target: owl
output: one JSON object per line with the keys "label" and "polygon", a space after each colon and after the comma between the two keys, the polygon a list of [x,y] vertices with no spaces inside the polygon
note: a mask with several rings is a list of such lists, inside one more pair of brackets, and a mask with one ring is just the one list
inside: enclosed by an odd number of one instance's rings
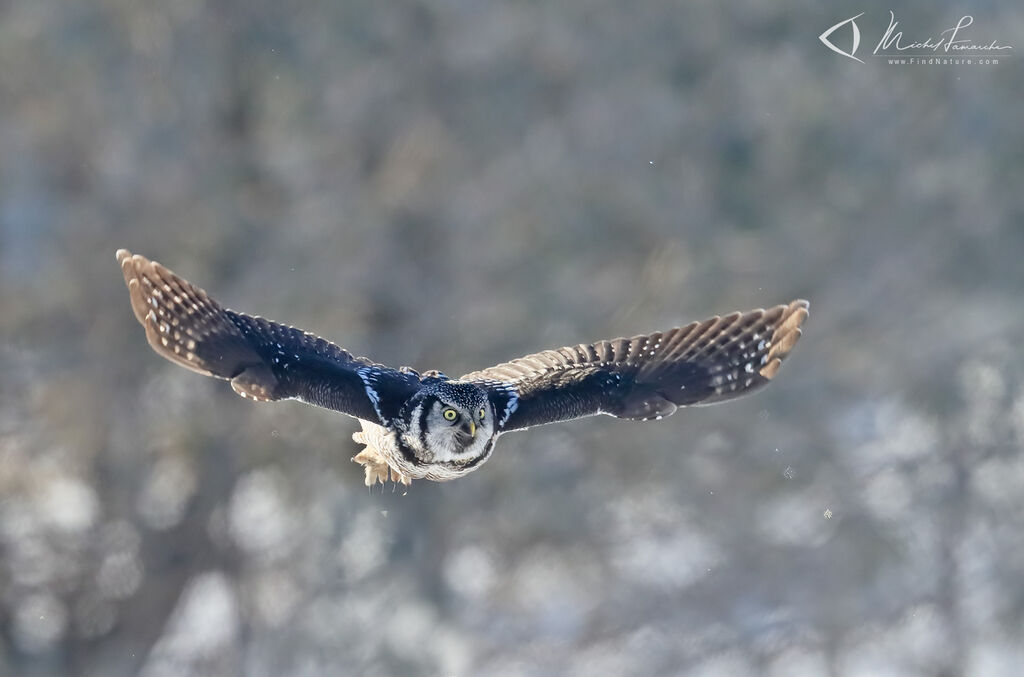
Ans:
{"label": "owl", "polygon": [[490,457],[500,435],[534,426],[601,414],[641,421],[663,419],[681,407],[711,404],[745,395],[770,382],[800,337],[810,304],[802,299],[770,308],[728,314],[664,331],[543,351],[455,378],[434,370],[420,373],[408,367],[392,368],[358,356],[308,332],[224,308],[200,289],[158,263],[123,249],[116,252],[129,292],[132,308],[152,348],[162,357],[201,374],[227,380],[237,395],[260,402],[294,399],[356,417],[363,428],[352,437],[366,447],[352,459],[364,466],[367,486],[389,480],[408,485],[413,478],[447,482],[480,468]]}

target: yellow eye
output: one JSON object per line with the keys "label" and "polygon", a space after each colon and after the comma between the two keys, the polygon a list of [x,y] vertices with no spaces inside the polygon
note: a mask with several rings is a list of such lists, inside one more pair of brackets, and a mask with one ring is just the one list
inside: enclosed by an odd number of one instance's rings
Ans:
{"label": "yellow eye", "polygon": [[446,408],[443,412],[443,417],[448,421],[454,421],[458,416],[456,410],[452,408]]}
{"label": "yellow eye", "polygon": [[485,408],[482,407],[479,411],[479,418],[482,420],[485,416],[486,411]]}

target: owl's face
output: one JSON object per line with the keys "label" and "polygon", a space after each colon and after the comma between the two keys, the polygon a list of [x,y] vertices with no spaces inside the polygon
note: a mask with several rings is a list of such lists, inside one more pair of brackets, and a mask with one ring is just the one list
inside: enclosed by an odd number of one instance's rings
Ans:
{"label": "owl's face", "polygon": [[424,392],[421,402],[412,412],[409,431],[411,446],[420,450],[423,461],[466,463],[484,454],[495,432],[494,414],[484,391],[474,384],[447,381],[440,383]]}

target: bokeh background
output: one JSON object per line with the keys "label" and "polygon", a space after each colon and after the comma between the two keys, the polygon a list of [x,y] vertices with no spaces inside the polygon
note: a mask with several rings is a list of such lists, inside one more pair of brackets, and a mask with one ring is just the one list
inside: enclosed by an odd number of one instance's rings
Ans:
{"label": "bokeh background", "polygon": [[[3,675],[895,675],[1018,675],[1024,660],[1024,122],[1024,10],[1018,2],[896,2],[907,37],[935,35],[972,12],[971,37],[1015,46],[999,65],[895,66],[866,56],[887,24],[890,4],[726,1],[674,3],[188,0],[0,1],[0,667]],[[643,425],[604,417],[508,435],[484,470],[454,483],[367,490],[352,457],[354,420],[294,403],[258,406],[153,355],[132,315],[113,251],[121,246],[160,260],[235,308],[306,328],[380,361],[458,374],[539,349],[668,327],[706,316],[807,297],[812,304],[804,338],[771,387],[746,399]],[[860,11],[864,65],[829,52],[816,38],[825,28]]]}

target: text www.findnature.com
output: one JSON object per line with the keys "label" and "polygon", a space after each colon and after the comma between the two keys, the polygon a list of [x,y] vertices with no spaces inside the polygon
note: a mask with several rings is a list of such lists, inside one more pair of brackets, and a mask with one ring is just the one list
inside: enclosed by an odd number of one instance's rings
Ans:
{"label": "text www.findnature.com", "polygon": [[887,60],[889,65],[991,65],[998,65],[1000,61],[998,58],[970,57],[949,58],[935,57],[907,57],[905,58],[888,58]]}

